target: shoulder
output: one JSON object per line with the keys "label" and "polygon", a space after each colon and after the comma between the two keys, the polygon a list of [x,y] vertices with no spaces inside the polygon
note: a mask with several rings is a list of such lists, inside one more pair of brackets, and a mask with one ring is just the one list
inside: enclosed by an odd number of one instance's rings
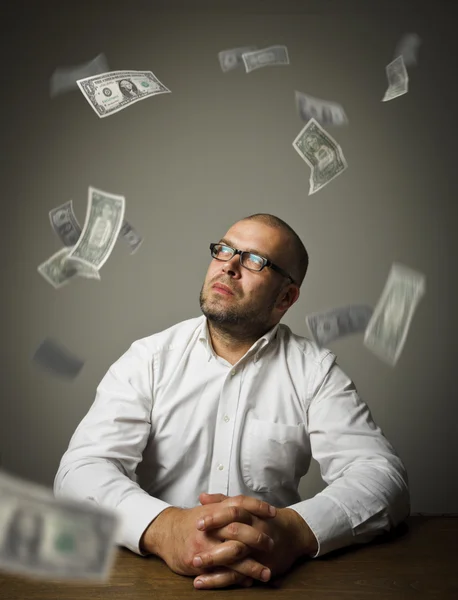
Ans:
{"label": "shoulder", "polygon": [[139,354],[145,354],[152,356],[171,349],[178,344],[182,345],[194,335],[196,331],[204,322],[204,317],[200,316],[182,321],[161,331],[136,340],[130,346],[129,351],[135,352]]}
{"label": "shoulder", "polygon": [[281,324],[279,330],[280,339],[289,363],[295,367],[295,371],[301,373],[305,379],[309,397],[313,397],[316,392],[321,386],[326,378],[331,376],[340,375],[341,371],[336,362],[337,358],[335,354],[328,348],[322,347],[310,338],[293,333],[288,326]]}
{"label": "shoulder", "polygon": [[291,353],[301,355],[309,365],[318,369],[324,365],[330,365],[334,362],[336,357],[330,349],[319,346],[315,341],[305,336],[302,336],[292,332],[290,328],[284,324],[279,324],[279,334],[281,342],[286,346]]}

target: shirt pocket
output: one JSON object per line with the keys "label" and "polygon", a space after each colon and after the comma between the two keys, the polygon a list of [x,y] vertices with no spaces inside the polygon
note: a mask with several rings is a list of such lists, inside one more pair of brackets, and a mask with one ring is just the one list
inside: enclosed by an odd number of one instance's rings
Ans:
{"label": "shirt pocket", "polygon": [[307,451],[309,447],[305,424],[289,425],[250,418],[246,421],[241,441],[241,469],[243,481],[247,487],[256,492],[268,492],[293,485],[297,486],[307,461]]}

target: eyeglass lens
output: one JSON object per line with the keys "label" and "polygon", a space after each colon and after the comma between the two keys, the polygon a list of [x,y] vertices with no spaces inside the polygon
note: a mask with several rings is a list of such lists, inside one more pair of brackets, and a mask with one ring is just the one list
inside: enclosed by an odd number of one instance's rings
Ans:
{"label": "eyeglass lens", "polygon": [[[257,255],[243,251],[242,256],[242,265],[247,268],[253,270],[259,270],[263,267],[263,262],[262,258]],[[232,249],[227,246],[221,245],[219,244],[214,246],[212,256],[220,260],[226,261],[231,259],[234,253]]]}

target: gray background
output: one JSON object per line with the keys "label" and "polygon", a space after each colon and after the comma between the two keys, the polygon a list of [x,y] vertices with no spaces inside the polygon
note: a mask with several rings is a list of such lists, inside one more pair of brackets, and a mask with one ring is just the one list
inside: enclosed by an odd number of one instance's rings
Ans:
{"label": "gray background", "polygon": [[[426,274],[427,291],[414,316],[403,353],[395,369],[387,366],[364,347],[362,334],[329,344],[371,410],[374,418],[399,453],[409,472],[413,512],[438,513],[458,512],[456,473],[457,448],[456,335],[456,136],[456,32],[452,2],[371,2],[324,1],[314,2],[117,2],[104,2],[16,2],[2,14],[2,246],[0,451],[4,467],[14,474],[50,486],[72,433],[94,400],[96,387],[112,363],[136,340],[201,314],[198,299],[210,258],[208,247],[238,220],[257,211],[275,214],[293,226],[309,251],[310,264],[299,299],[282,321],[299,335],[310,336],[304,317],[309,313],[354,302],[376,304],[394,260]],[[56,291],[37,272],[37,266],[61,247],[49,224],[48,210],[72,198],[78,219],[83,225],[89,185],[126,196],[126,217],[144,237],[143,247],[132,257],[126,244],[120,240],[101,272],[101,282],[79,279]],[[172,91],[138,103],[110,117],[100,120],[78,90],[50,99],[48,82],[55,68],[85,63],[104,51],[111,69],[151,70]],[[341,145],[350,168],[317,194],[308,196],[310,170],[291,145],[303,125],[295,110],[294,90],[342,103],[349,118],[349,126],[328,129]],[[403,32],[416,31],[422,39],[418,66],[410,69],[409,93],[388,103],[380,102],[387,86],[385,69]],[[216,56],[219,50],[253,44],[260,48],[275,44],[288,45],[290,66],[222,73]],[[43,337],[53,336],[87,362],[75,381],[61,380],[38,369],[30,358]],[[316,461],[300,485],[303,499],[312,496],[324,487]]]}

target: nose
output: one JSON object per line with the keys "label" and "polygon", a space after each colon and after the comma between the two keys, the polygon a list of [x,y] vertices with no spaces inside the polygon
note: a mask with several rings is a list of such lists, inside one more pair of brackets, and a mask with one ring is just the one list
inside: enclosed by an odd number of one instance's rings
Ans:
{"label": "nose", "polygon": [[238,271],[240,272],[241,266],[240,261],[240,257],[238,254],[234,254],[234,256],[230,259],[224,262],[222,268],[225,273],[229,273],[236,274],[238,267]]}

